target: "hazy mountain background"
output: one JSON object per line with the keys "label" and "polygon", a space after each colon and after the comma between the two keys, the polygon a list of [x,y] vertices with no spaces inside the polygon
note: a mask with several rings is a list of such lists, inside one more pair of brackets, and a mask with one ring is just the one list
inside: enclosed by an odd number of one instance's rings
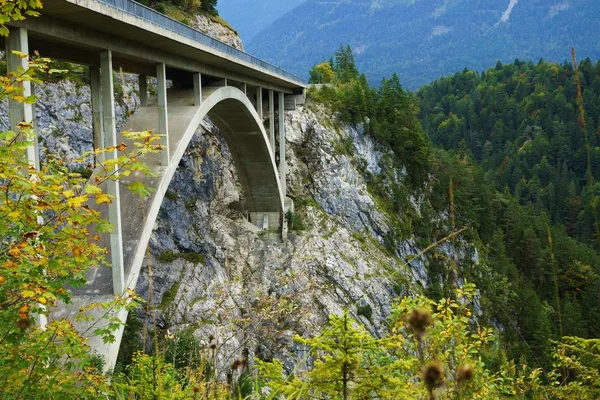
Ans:
{"label": "hazy mountain background", "polygon": [[468,68],[482,70],[494,65],[497,60],[512,62],[515,58],[537,61],[541,58],[561,62],[570,58],[570,49],[574,44],[580,57],[600,58],[600,0],[304,0],[219,0],[219,11],[240,32],[249,52],[305,77],[311,66],[329,57],[342,44],[349,44],[353,47],[359,69],[367,73],[369,80],[376,83],[383,77],[397,72],[405,86],[413,89],[444,75]]}
{"label": "hazy mountain background", "polygon": [[283,15],[297,6],[305,0],[219,0],[217,6],[219,14],[229,22],[238,32],[245,43],[247,43],[257,35],[257,34]]}

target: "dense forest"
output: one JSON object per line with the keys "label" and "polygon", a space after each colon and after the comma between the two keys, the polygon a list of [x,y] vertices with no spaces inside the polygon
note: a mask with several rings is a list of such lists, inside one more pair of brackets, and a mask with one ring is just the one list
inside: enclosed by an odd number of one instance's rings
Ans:
{"label": "dense forest", "polygon": [[[600,264],[597,217],[600,186],[596,183],[600,170],[598,123],[600,115],[600,63],[594,65],[586,58],[579,67],[582,108],[578,106],[577,80],[573,65],[548,63],[542,60],[536,64],[517,60],[509,65],[499,64],[481,74],[466,70],[423,87],[418,93],[421,109],[421,121],[434,146],[444,149],[436,159],[433,174],[442,182],[454,179],[454,199],[459,223],[472,226],[484,244],[493,275],[478,279],[494,318],[508,328],[515,323],[515,329],[505,329],[508,348],[514,347],[513,355],[530,354],[544,364],[549,339],[565,335],[600,336],[600,316],[598,268]],[[440,206],[449,199],[441,198]]]}
{"label": "dense forest", "polygon": [[[425,244],[433,243],[460,228],[466,228],[463,238],[478,245],[482,257],[476,263],[469,255],[456,264],[430,256],[428,295],[436,300],[452,294],[451,282],[456,273],[478,284],[487,321],[500,327],[508,357],[518,359],[524,356],[533,366],[550,367],[550,342],[566,335],[593,337],[600,335],[600,290],[597,224],[600,160],[598,125],[600,116],[600,64],[593,65],[588,58],[580,66],[583,118],[580,113],[575,72],[571,64],[558,65],[542,61],[536,64],[517,61],[509,65],[499,64],[482,74],[467,70],[450,77],[440,79],[412,94],[403,90],[396,75],[382,81],[378,88],[371,87],[353,65],[350,49],[341,47],[335,58],[313,67],[310,74],[312,82],[325,84],[313,97],[326,102],[348,123],[364,123],[366,131],[390,145],[396,156],[396,164],[405,166],[415,191],[420,187],[427,201],[418,214],[407,212],[406,191],[393,187],[394,198],[389,210],[398,216],[398,233],[387,244],[392,250],[398,240],[414,235]],[[452,215],[451,225],[445,217],[440,221],[439,215]],[[381,178],[373,177],[375,191]]]}

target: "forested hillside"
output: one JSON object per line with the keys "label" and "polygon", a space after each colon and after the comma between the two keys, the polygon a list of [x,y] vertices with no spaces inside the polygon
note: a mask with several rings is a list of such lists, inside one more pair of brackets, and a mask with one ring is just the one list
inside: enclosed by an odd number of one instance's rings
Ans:
{"label": "forested hillside", "polygon": [[402,0],[368,1],[363,0],[329,1],[307,0],[274,22],[245,45],[250,52],[303,76],[313,64],[323,61],[341,44],[349,43],[353,47],[358,65],[371,83],[377,83],[384,77],[397,73],[406,88],[415,89],[440,77],[467,68],[481,71],[498,61],[511,62],[516,58],[537,61],[540,57],[559,62],[569,58],[568,47],[577,46],[580,56],[600,57],[599,24],[600,3],[595,0],[451,0],[425,0],[410,1]]}
{"label": "forested hillside", "polygon": [[[437,150],[433,173],[441,193],[446,193],[451,178],[453,182],[457,224],[475,228],[478,238],[484,243],[492,274],[473,271],[485,297],[489,300],[488,307],[502,323],[510,337],[507,346],[520,348],[513,355],[533,353],[542,364],[548,339],[561,335],[598,336],[600,332],[600,316],[598,268],[600,264],[597,220],[600,170],[600,137],[598,129],[600,114],[600,65],[585,58],[580,67],[584,120],[580,116],[577,101],[577,85],[573,66],[567,63],[560,65],[541,61],[535,64],[518,61],[508,65],[500,64],[482,73],[466,70],[423,87],[418,93],[421,106],[421,120],[434,145],[445,150]],[[439,196],[439,205],[448,204],[449,196]],[[517,330],[510,329],[512,323],[518,326]]]}
{"label": "forested hillside", "polygon": [[571,64],[558,65],[541,61],[537,64],[519,62],[505,66],[500,64],[482,74],[467,70],[424,87],[415,95],[404,91],[396,74],[382,81],[380,87],[371,87],[355,68],[351,48],[339,49],[335,57],[311,69],[311,81],[328,84],[310,94],[336,110],[340,118],[351,124],[362,124],[367,132],[391,146],[396,156],[395,163],[404,167],[413,185],[412,196],[424,196],[420,208],[414,212],[402,187],[383,188],[381,176],[372,176],[370,190],[381,195],[392,192],[392,200],[385,203],[397,222],[395,231],[386,238],[386,245],[393,251],[406,238],[415,237],[424,244],[437,242],[462,229],[461,240],[475,244],[480,252],[475,256],[468,251],[451,259],[435,249],[428,261],[427,294],[436,299],[452,296],[452,283],[458,275],[476,283],[480,289],[484,319],[500,328],[509,358],[527,358],[531,364],[546,368],[550,365],[550,342],[566,335],[593,337],[600,335],[600,290],[597,224],[600,160],[598,125],[600,114],[600,64],[593,65],[587,58],[581,65],[582,104],[585,111],[585,128],[580,119],[575,73]]}

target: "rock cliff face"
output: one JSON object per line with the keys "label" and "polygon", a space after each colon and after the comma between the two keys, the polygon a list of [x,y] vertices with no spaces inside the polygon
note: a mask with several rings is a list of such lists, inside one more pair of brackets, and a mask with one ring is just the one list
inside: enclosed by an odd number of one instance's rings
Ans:
{"label": "rock cliff face", "polygon": [[[159,313],[158,328],[192,329],[197,337],[206,342],[214,336],[219,346],[219,358],[224,367],[242,353],[269,358],[276,355],[292,363],[299,350],[291,339],[294,334],[314,334],[321,329],[330,313],[340,313],[345,307],[375,334],[380,334],[394,297],[405,292],[415,279],[423,278],[424,271],[407,267],[402,260],[403,254],[391,254],[381,243],[391,228],[387,218],[367,189],[364,173],[379,174],[386,166],[385,151],[360,131],[338,125],[322,110],[304,107],[286,114],[286,123],[289,194],[296,202],[295,225],[286,241],[276,242],[247,221],[238,209],[240,191],[231,157],[223,140],[208,122],[197,136],[180,165],[163,204],[150,244],[153,294]],[[140,293],[149,293],[148,269],[137,286]],[[352,148],[341,151],[340,142],[352,143]],[[409,242],[405,251],[413,252]]]}
{"label": "rock cliff face", "polygon": [[194,15],[190,25],[195,28],[206,34],[239,50],[245,50],[240,36],[236,32],[227,26],[213,20],[202,14]]}

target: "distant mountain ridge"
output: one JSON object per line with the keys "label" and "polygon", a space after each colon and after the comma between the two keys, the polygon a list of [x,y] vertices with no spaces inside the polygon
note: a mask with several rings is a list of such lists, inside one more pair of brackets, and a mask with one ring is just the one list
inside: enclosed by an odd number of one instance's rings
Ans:
{"label": "distant mountain ridge", "polygon": [[[541,58],[560,62],[570,58],[570,47],[575,46],[580,57],[600,58],[600,0],[330,0],[296,0],[297,6],[276,20],[246,43],[246,48],[249,52],[306,77],[311,66],[329,57],[342,44],[348,43],[353,47],[359,68],[367,73],[368,78],[374,83],[396,71],[405,86],[414,89],[439,77],[466,68],[483,70],[495,64],[497,60],[510,63],[516,58],[536,61]],[[244,0],[220,0],[227,2]],[[275,0],[265,0],[265,4]]]}
{"label": "distant mountain ridge", "polygon": [[250,41],[257,34],[283,15],[294,8],[305,0],[219,0],[217,6],[219,13],[237,30],[244,41]]}

